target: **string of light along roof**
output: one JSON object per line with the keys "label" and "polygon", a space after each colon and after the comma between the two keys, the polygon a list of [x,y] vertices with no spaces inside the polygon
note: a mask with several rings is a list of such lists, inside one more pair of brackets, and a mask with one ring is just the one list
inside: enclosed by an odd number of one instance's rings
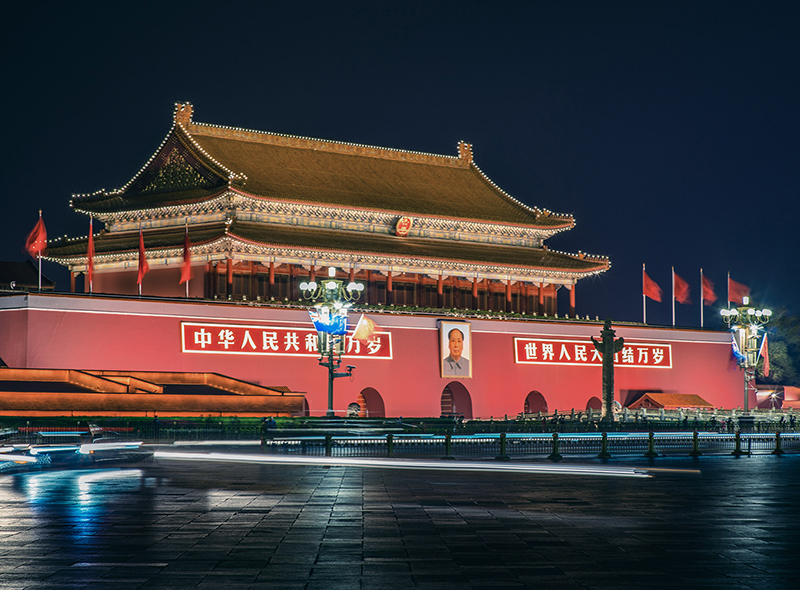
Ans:
{"label": "string of light along roof", "polygon": [[312,142],[317,142],[352,147],[364,148],[379,151],[385,151],[410,154],[438,158],[444,158],[456,161],[460,160],[459,156],[455,156],[410,150],[356,143],[333,140],[273,132],[213,124],[197,122],[191,124],[200,127],[205,127],[222,129],[230,131],[235,131],[260,135],[281,137]]}
{"label": "string of light along roof", "polygon": [[[507,231],[513,228],[518,228],[522,231],[530,231],[526,228],[509,224],[486,223],[458,220],[446,220],[439,218],[420,216],[413,216],[417,221],[455,230],[463,226],[467,229],[478,229],[485,228],[488,233],[499,233],[503,230]],[[152,213],[147,216],[139,209],[140,214],[131,216],[132,219],[142,220],[153,216],[152,214],[168,216],[177,218],[185,216],[185,210],[196,203],[185,205],[172,205],[152,208],[147,210]],[[290,203],[270,201],[272,203],[288,204],[303,212],[319,213],[325,216],[327,211],[337,212],[356,211],[350,208],[332,206],[310,205],[299,203]],[[264,199],[234,188],[230,188],[224,193],[205,202],[207,206],[226,200],[233,196],[248,199],[255,203],[262,203]],[[109,218],[127,218],[123,213],[98,214],[78,207],[72,207],[79,212],[95,215],[98,219]],[[370,211],[370,215],[376,218],[390,219],[404,213],[394,212]],[[544,230],[537,229],[533,231],[555,234],[564,231],[570,228],[563,227]]]}

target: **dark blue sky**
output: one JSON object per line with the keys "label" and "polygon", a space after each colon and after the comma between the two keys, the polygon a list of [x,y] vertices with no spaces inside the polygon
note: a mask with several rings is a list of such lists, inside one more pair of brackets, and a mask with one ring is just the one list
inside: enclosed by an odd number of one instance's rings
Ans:
{"label": "dark blue sky", "polygon": [[[0,260],[25,260],[22,246],[42,207],[49,236],[86,234],[86,218],[69,209],[69,195],[124,185],[146,161],[168,131],[175,101],[192,101],[197,121],[405,149],[455,155],[458,139],[473,143],[476,162],[498,185],[524,203],[575,215],[577,227],[548,241],[554,249],[609,255],[611,271],[578,284],[578,312],[621,320],[642,320],[641,265],[668,292],[671,266],[692,284],[694,306],[678,306],[678,325],[699,326],[698,289],[700,266],[715,283],[722,303],[726,273],[749,286],[759,305],[797,309],[800,272],[797,243],[800,184],[800,34],[800,4],[792,2],[460,2],[236,2],[28,3],[5,7],[2,43],[2,196],[7,222],[0,238]],[[648,323],[672,323],[668,296],[663,304],[648,303]],[[45,273],[68,290],[67,272],[45,262]]]}

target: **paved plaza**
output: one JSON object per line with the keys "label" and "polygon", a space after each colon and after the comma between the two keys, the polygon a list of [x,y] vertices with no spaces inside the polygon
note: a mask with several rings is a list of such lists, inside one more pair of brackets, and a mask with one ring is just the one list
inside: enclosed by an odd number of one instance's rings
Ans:
{"label": "paved plaza", "polygon": [[651,477],[485,472],[450,470],[403,470],[357,466],[268,465],[162,460],[121,468],[42,471],[0,475],[0,589],[144,588],[395,589],[539,588],[570,589],[791,588],[800,584],[800,455],[728,457],[614,460],[611,466],[652,468]]}

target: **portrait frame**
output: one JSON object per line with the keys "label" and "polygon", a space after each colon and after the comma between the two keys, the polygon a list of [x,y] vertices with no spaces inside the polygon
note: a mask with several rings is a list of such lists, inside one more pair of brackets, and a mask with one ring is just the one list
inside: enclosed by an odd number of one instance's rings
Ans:
{"label": "portrait frame", "polygon": [[[440,350],[439,354],[440,374],[442,378],[453,378],[468,379],[472,378],[473,356],[473,349],[471,335],[471,323],[464,321],[439,320],[439,338]],[[451,333],[457,329],[461,334],[460,353],[458,361],[454,362],[450,339]],[[458,335],[453,335],[455,339],[453,346],[458,353]]]}

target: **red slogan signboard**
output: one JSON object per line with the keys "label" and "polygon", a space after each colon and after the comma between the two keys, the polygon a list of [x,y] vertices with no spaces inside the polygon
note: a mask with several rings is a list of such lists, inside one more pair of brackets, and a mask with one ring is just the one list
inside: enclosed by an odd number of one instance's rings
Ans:
{"label": "red slogan signboard", "polygon": [[[182,353],[190,353],[318,357],[317,334],[314,329],[243,325],[210,324],[181,322]],[[392,360],[391,334],[387,332],[375,332],[367,341],[361,342],[346,335],[345,358],[373,358],[385,360]]]}
{"label": "red slogan signboard", "polygon": [[[531,338],[515,338],[515,363],[520,364],[535,364],[581,366],[602,366],[602,355],[595,348],[591,341],[583,340],[555,340]],[[614,362],[616,367],[659,368],[672,369],[671,345],[667,344],[626,341],[625,345],[621,352],[615,354]]]}

